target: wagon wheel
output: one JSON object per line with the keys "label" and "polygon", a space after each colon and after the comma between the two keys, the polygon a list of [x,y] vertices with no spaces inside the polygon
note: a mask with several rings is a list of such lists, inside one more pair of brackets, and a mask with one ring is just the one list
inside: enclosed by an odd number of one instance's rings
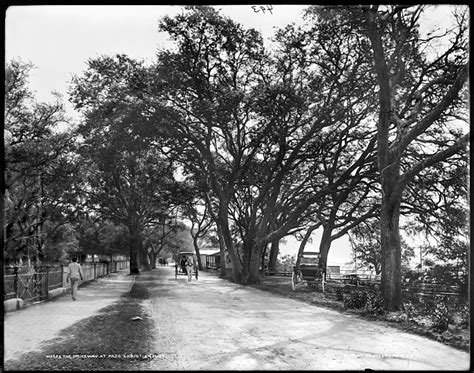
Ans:
{"label": "wagon wheel", "polygon": [[303,279],[302,278],[302,274],[300,270],[294,270],[292,274],[292,287],[293,291],[295,291],[298,285],[302,283]]}

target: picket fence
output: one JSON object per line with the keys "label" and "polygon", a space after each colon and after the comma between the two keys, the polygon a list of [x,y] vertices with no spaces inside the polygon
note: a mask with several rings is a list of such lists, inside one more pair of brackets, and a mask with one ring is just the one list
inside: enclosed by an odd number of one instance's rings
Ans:
{"label": "picket fence", "polygon": [[[45,265],[37,268],[14,267],[12,274],[4,274],[4,285],[3,290],[4,296],[4,300],[15,298],[20,298],[26,302],[33,302],[48,299],[50,291],[61,287],[68,288],[69,285],[66,280],[67,276],[67,266],[61,265]],[[85,263],[81,264],[84,277],[82,282],[87,282],[107,275],[129,267],[129,261],[116,261],[109,263]]]}

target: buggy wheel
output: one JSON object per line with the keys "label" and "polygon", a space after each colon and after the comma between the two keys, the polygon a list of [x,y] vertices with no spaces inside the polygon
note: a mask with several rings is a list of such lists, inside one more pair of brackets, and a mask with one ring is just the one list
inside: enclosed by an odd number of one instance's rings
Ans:
{"label": "buggy wheel", "polygon": [[301,272],[299,271],[293,271],[292,276],[292,290],[295,291],[296,291],[298,285],[302,283],[302,279]]}

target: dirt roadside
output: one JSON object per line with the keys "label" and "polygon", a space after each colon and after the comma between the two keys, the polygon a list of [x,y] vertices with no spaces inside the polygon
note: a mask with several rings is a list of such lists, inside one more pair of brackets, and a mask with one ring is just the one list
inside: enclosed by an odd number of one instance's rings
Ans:
{"label": "dirt roadside", "polygon": [[[437,331],[427,326],[420,325],[400,317],[394,317],[390,318],[389,315],[377,315],[366,314],[364,310],[348,309],[344,307],[343,301],[336,300],[335,294],[324,294],[319,291],[315,291],[309,287],[303,286],[295,292],[291,287],[291,277],[282,277],[268,276],[263,278],[260,284],[252,286],[258,289],[282,296],[288,298],[300,300],[309,304],[319,306],[352,315],[356,315],[366,320],[384,322],[391,327],[418,335],[426,337],[466,352],[470,352],[470,330],[451,326],[446,331],[442,332]],[[210,272],[217,276],[217,273]]]}

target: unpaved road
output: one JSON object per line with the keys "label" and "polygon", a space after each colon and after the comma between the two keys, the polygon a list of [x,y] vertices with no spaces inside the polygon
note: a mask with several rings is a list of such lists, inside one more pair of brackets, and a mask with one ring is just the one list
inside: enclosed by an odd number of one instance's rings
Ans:
{"label": "unpaved road", "polygon": [[[184,276],[175,277],[173,267],[161,267],[135,277],[132,300],[139,305],[141,314],[148,321],[129,321],[124,327],[139,325],[153,330],[141,339],[141,345],[154,360],[124,362],[123,369],[144,370],[413,370],[468,370],[470,365],[469,354],[423,337],[402,332],[384,324],[361,319],[354,315],[343,314],[253,288],[245,287],[225,281],[212,274],[202,273],[197,281],[188,282]],[[121,275],[101,280],[79,291],[77,303],[65,297],[5,315],[5,360],[18,361],[27,353],[44,360],[43,354],[34,351],[56,351],[55,337],[64,335],[71,326],[96,317],[107,306],[122,312],[123,302],[118,301],[121,296],[129,292],[133,278]],[[123,354],[132,354],[138,351],[134,344],[135,352],[120,344],[117,339],[106,341]],[[93,360],[94,370],[101,370],[101,361]],[[117,320],[111,316],[111,325],[123,325]],[[105,330],[94,335],[100,337],[107,335]],[[98,347],[93,353],[106,353]],[[110,315],[117,314],[108,310]]]}
{"label": "unpaved road", "polygon": [[253,288],[248,288],[231,283],[205,273],[190,283],[183,277],[174,278],[174,269],[162,267],[152,272],[140,275],[136,280],[136,286],[142,286],[148,289],[148,299],[143,299],[143,305],[155,324],[155,340],[154,353],[156,358],[144,365],[142,369],[213,370],[359,370],[363,369],[384,370],[468,370],[470,361],[467,353],[419,336],[402,332],[381,323],[371,322],[352,316],[289,299]]}

